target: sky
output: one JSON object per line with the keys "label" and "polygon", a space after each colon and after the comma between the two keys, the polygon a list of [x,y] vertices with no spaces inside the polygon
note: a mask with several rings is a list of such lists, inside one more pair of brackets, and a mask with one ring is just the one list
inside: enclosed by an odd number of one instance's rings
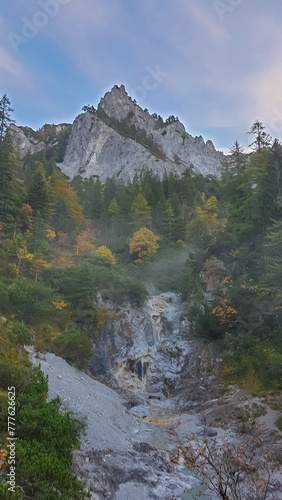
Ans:
{"label": "sky", "polygon": [[205,140],[211,139],[217,148],[226,152],[236,139],[245,147],[252,141],[247,134],[255,120],[260,119],[272,137],[282,140],[282,4],[280,0],[174,0],[0,0],[0,96],[6,93],[10,99],[16,123],[38,129],[45,123],[71,123],[85,104],[97,105],[101,97],[115,85],[124,84],[128,93],[144,108],[165,118],[171,114],[179,117],[190,134],[203,136]]}

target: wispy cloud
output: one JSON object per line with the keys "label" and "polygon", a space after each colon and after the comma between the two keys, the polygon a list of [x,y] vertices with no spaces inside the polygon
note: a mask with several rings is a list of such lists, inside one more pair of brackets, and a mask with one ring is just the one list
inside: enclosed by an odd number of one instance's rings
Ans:
{"label": "wispy cloud", "polygon": [[16,78],[18,83],[21,82],[21,84],[25,83],[30,81],[30,70],[10,52],[2,46],[0,46],[0,61],[1,81],[2,85],[5,81],[9,82],[12,79]]}
{"label": "wispy cloud", "polygon": [[218,20],[214,16],[214,12],[211,13],[207,5],[202,5],[198,2],[193,1],[188,3],[187,0],[178,0],[182,5],[183,10],[187,12],[188,14],[198,26],[202,30],[204,30],[203,33],[210,38],[213,42],[218,44],[223,43],[228,39],[228,33],[226,28],[224,24],[218,22]]}

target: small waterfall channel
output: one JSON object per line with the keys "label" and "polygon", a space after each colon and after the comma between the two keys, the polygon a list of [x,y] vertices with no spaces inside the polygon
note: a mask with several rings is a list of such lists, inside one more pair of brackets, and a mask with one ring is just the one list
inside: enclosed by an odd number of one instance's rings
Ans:
{"label": "small waterfall channel", "polygon": [[138,356],[135,356],[126,360],[121,361],[116,367],[114,373],[115,377],[118,381],[119,385],[135,393],[146,393],[149,380],[148,376],[150,368],[150,358],[147,349]]}
{"label": "small waterfall channel", "polygon": [[[111,343],[108,339],[108,345],[118,346],[112,358],[112,368],[113,374],[120,387],[130,391],[141,397],[142,402],[136,405],[145,424],[150,426],[151,431],[150,443],[158,449],[167,451],[176,449],[179,443],[178,427],[181,423],[179,417],[176,413],[174,403],[169,396],[164,395],[170,392],[164,389],[172,387],[178,376],[179,371],[189,352],[189,341],[186,336],[189,329],[189,323],[185,318],[185,313],[178,296],[169,292],[165,294],[149,297],[141,311],[130,307],[123,314],[122,318],[115,326],[113,331],[120,334],[111,333]],[[182,500],[192,500],[202,490],[207,489],[191,476],[187,482],[187,478],[191,473],[182,461],[174,462],[181,480],[191,485],[192,489],[187,488],[178,498]],[[211,500],[210,496],[200,495],[201,500]]]}
{"label": "small waterfall channel", "polygon": [[148,361],[144,361],[144,360],[143,356],[142,358],[135,361],[134,368],[134,372],[138,377],[141,383],[141,385],[140,389],[143,394],[146,391],[147,387],[147,377]]}
{"label": "small waterfall channel", "polygon": [[136,360],[135,364],[134,365],[134,373],[138,376],[141,381],[143,381],[144,377],[146,376],[148,364],[147,361],[146,363],[142,357],[140,360]]}

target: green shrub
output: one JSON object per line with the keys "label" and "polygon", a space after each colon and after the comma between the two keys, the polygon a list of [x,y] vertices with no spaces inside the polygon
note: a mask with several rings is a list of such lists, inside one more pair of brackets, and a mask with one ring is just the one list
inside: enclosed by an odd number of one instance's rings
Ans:
{"label": "green shrub", "polygon": [[266,341],[260,341],[256,336],[238,336],[230,339],[229,348],[233,354],[226,357],[223,365],[221,374],[223,379],[229,383],[237,383],[246,389],[252,392],[261,390],[282,389],[282,354],[276,351],[272,345]]}
{"label": "green shrub", "polygon": [[57,287],[60,293],[62,293],[66,301],[72,305],[78,312],[87,311],[91,315],[94,311],[94,303],[96,295],[96,291],[94,279],[94,267],[86,261],[83,260],[79,268],[59,269],[53,272],[52,275],[51,285]]}
{"label": "green shrub", "polygon": [[55,353],[56,355],[61,357],[71,364],[73,364],[79,368],[81,368],[85,366],[89,360],[92,354],[92,346],[91,341],[87,335],[78,329],[73,328],[66,332],[65,332],[55,340],[51,346],[51,351]]}
{"label": "green shrub", "polygon": [[37,398],[37,394],[30,404],[24,404],[18,411],[18,417],[17,432],[19,437],[29,442],[35,440],[44,445],[44,450],[50,453],[54,453],[65,466],[70,466],[72,461],[72,449],[79,446],[79,432],[83,430],[83,424],[72,418],[70,413],[60,414],[61,403],[59,398],[54,399],[47,403],[38,406],[34,404]]}
{"label": "green shrub", "polygon": [[31,340],[30,332],[23,322],[13,321],[8,323],[8,330],[14,340],[19,344],[23,346],[24,345],[29,345]]}
{"label": "green shrub", "polygon": [[11,306],[9,294],[9,286],[4,283],[0,281],[0,313],[3,314],[9,314],[11,310]]}
{"label": "green shrub", "polygon": [[96,267],[94,272],[96,288],[100,291],[105,299],[114,301],[115,303],[120,304],[127,299],[134,305],[141,305],[147,295],[146,287],[139,281],[131,277],[127,274],[121,268],[117,267],[108,268],[104,267]]}
{"label": "green shrub", "polygon": [[[21,486],[23,493],[12,497],[6,496],[7,492],[5,482],[0,483],[0,497],[6,500],[26,498],[32,498],[36,500],[83,500],[88,497],[81,483],[71,476],[69,470],[72,460],[72,451],[79,446],[79,436],[84,427],[84,423],[75,419],[70,412],[62,412],[59,398],[46,402],[48,387],[47,379],[39,367],[30,367],[26,369],[24,386],[16,388],[17,398],[16,408],[17,418],[17,481]],[[0,432],[6,432],[7,412],[7,405],[3,404],[1,412],[5,417],[0,419]]]}
{"label": "green shrub", "polygon": [[195,325],[195,331],[197,336],[207,338],[216,339],[222,337],[225,331],[220,327],[218,320],[215,315],[211,314],[212,309],[209,305],[205,303],[203,307],[195,306],[194,307],[189,316],[189,319],[193,320]]}
{"label": "green shrub", "polygon": [[53,308],[52,304],[54,293],[53,289],[42,284],[35,284],[24,280],[13,283],[9,288],[9,297],[12,311],[18,318],[27,323],[31,323],[36,321],[40,318],[41,321],[48,318]]}
{"label": "green shrub", "polygon": [[0,481],[0,496],[1,500],[22,500],[23,498],[23,494],[22,489],[19,485],[15,487],[15,492],[13,492],[9,491],[10,485],[10,484],[5,481]]}

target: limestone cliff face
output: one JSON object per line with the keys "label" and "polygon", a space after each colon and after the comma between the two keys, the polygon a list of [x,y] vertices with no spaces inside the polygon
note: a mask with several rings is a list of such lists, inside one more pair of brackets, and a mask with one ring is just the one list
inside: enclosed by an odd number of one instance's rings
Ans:
{"label": "limestone cliff face", "polygon": [[74,122],[63,163],[59,167],[71,178],[78,174],[88,178],[92,175],[98,175],[103,182],[108,177],[114,177],[125,182],[133,179],[135,174],[140,175],[144,169],[149,169],[162,177],[165,171],[179,175],[192,166],[195,173],[219,176],[223,154],[215,149],[211,141],[204,142],[202,137],[193,137],[185,131],[184,125],[176,119],[168,123],[162,122],[156,115],[152,115],[145,111],[129,97],[123,85],[115,86],[101,99],[97,111],[84,113],[78,116]]}
{"label": "limestone cliff face", "polygon": [[187,169],[191,169],[195,174],[220,176],[223,153],[216,151],[212,141],[205,142],[201,136],[195,138],[186,132],[183,124],[172,116],[169,121],[164,122],[162,118],[143,109],[129,97],[123,85],[115,86],[102,98],[96,110],[92,108],[78,116],[72,125],[45,125],[37,133],[26,127],[18,127],[11,124],[10,131],[14,145],[22,158],[28,153],[32,154],[56,144],[59,135],[67,130],[71,132],[62,163],[57,164],[70,179],[77,175],[87,178],[98,175],[103,183],[107,177],[114,177],[118,180],[126,182],[133,179],[135,175],[140,176],[143,170],[151,170],[162,178],[165,172],[171,172],[179,176]]}
{"label": "limestone cliff face", "polygon": [[146,300],[141,308],[134,308],[129,304],[124,304],[121,308],[109,302],[105,302],[99,293],[98,297],[99,305],[110,312],[110,318],[102,330],[99,340],[95,346],[95,353],[91,361],[91,369],[93,374],[102,378],[114,386],[117,382],[119,386],[135,393],[143,393],[148,392],[157,397],[163,397],[163,392],[167,395],[177,387],[179,375],[184,369],[188,355],[193,345],[193,341],[189,336],[189,323],[185,316],[186,306],[180,302],[180,297],[170,292],[150,297]]}
{"label": "limestone cliff face", "polygon": [[22,159],[28,154],[32,155],[50,147],[57,145],[59,139],[62,134],[69,134],[71,130],[71,125],[69,124],[50,125],[46,124],[40,130],[36,131],[28,127],[19,127],[12,123],[9,127],[9,133],[12,139],[13,145],[16,151],[18,151],[20,158]]}

